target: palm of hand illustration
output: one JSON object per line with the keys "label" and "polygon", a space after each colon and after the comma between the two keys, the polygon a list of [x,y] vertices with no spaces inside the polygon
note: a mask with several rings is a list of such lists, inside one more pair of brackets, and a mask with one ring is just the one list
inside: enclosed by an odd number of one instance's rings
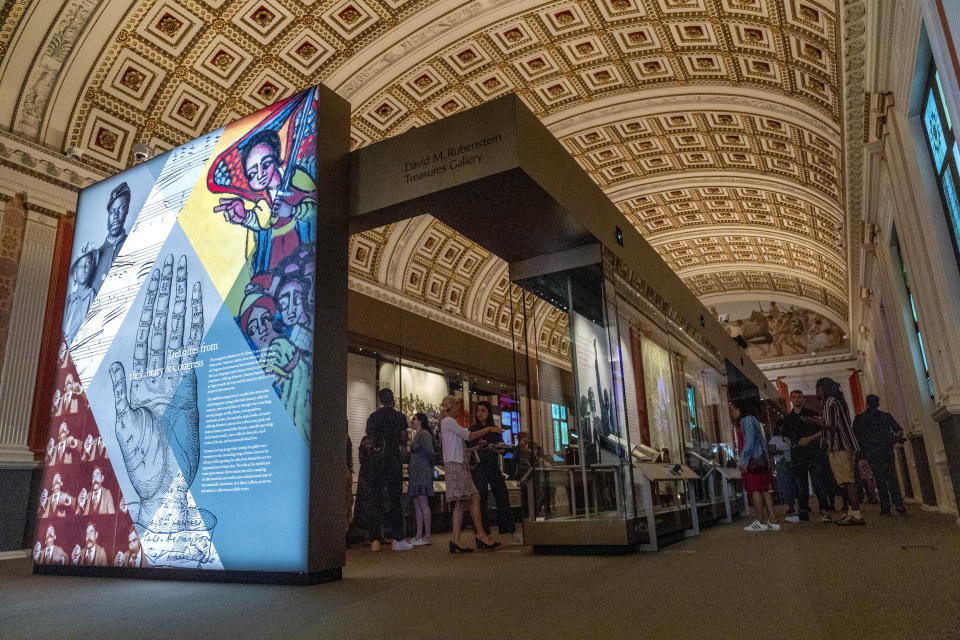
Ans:
{"label": "palm of hand illustration", "polygon": [[167,255],[162,272],[156,268],[151,275],[136,335],[132,373],[128,394],[126,373],[122,362],[114,362],[109,368],[114,390],[116,417],[116,434],[130,480],[140,499],[139,514],[131,510],[135,522],[148,525],[179,470],[189,487],[199,466],[199,417],[196,375],[192,366],[198,352],[203,334],[202,290],[199,282],[193,283],[191,299],[191,323],[187,343],[183,342],[186,308],[187,268],[185,255],[180,257],[177,267],[174,302],[169,334],[167,330],[170,293],[173,275],[173,255]]}

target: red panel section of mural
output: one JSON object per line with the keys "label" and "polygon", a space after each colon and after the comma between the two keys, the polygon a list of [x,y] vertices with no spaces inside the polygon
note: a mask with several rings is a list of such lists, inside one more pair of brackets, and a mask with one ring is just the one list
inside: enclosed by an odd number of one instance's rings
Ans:
{"label": "red panel section of mural", "polygon": [[69,564],[83,566],[113,566],[145,561],[139,550],[139,541],[119,488],[98,427],[91,411],[65,341],[58,352],[53,400],[49,410],[50,429],[45,454],[46,464],[37,516],[36,539],[33,552],[35,562],[42,564]]}

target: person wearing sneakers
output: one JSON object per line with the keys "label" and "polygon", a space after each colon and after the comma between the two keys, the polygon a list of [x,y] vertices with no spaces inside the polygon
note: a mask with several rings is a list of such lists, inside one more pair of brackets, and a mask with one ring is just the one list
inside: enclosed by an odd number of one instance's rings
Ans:
{"label": "person wearing sneakers", "polygon": [[734,421],[739,420],[743,436],[741,440],[742,445],[739,461],[742,472],[744,489],[750,493],[754,514],[754,521],[743,529],[748,532],[777,531],[781,528],[776,519],[771,491],[771,471],[766,441],[760,424],[755,415],[755,406],[748,400],[742,399],[735,402],[731,412]]}
{"label": "person wearing sneakers", "polygon": [[846,402],[839,384],[830,377],[819,378],[816,384],[817,397],[822,401],[823,443],[828,453],[830,467],[838,485],[846,492],[848,508],[847,514],[836,520],[836,524],[843,526],[866,524],[859,509],[859,497],[854,476],[854,459],[860,448],[852,427]]}
{"label": "person wearing sneakers", "polygon": [[415,546],[431,545],[431,513],[429,499],[434,496],[433,479],[433,469],[436,459],[432,433],[427,416],[423,413],[416,413],[411,419],[411,424],[415,430],[415,434],[410,451],[408,494],[412,499],[415,511],[416,533],[412,543]]}
{"label": "person wearing sneakers", "polygon": [[[394,551],[412,550],[413,546],[404,539],[402,508],[402,475],[401,448],[405,447],[407,436],[407,419],[402,413],[394,409],[394,393],[388,388],[379,389],[378,398],[381,406],[368,417],[366,429],[371,441],[370,463],[372,467],[370,493],[370,498],[366,506],[368,511],[368,534],[371,539],[371,550],[379,552],[385,520],[393,540],[392,547]],[[388,511],[384,515],[385,504]]]}
{"label": "person wearing sneakers", "polygon": [[833,505],[827,494],[826,485],[827,476],[830,472],[826,454],[821,446],[822,428],[817,421],[817,415],[804,407],[805,395],[801,390],[795,389],[790,393],[791,410],[783,419],[783,434],[791,443],[791,459],[798,489],[798,513],[785,518],[790,523],[809,522],[809,484],[811,478],[814,492],[817,498],[822,522],[832,522]]}

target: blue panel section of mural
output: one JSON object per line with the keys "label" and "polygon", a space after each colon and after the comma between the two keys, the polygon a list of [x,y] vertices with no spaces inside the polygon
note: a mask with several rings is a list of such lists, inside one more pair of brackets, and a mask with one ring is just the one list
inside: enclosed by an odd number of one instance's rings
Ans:
{"label": "blue panel section of mural", "polygon": [[227,569],[301,571],[306,569],[307,525],[307,495],[304,481],[309,471],[309,451],[300,431],[291,419],[273,388],[274,376],[264,372],[255,354],[251,352],[228,310],[222,307],[204,340],[205,366],[196,369],[204,412],[201,416],[200,442],[202,451],[199,469],[192,490],[197,506],[217,516],[214,538],[220,559]]}

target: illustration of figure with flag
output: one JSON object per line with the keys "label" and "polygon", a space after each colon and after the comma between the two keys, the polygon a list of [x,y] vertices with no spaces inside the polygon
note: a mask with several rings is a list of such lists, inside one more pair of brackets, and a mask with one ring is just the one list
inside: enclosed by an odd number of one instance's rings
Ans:
{"label": "illustration of figure with flag", "polygon": [[247,254],[251,276],[274,268],[286,257],[292,255],[301,243],[313,243],[316,239],[315,223],[317,204],[315,180],[316,89],[303,92],[277,104],[272,112],[246,135],[216,158],[207,179],[210,192],[226,194],[214,208],[228,223],[240,225],[248,229]]}

